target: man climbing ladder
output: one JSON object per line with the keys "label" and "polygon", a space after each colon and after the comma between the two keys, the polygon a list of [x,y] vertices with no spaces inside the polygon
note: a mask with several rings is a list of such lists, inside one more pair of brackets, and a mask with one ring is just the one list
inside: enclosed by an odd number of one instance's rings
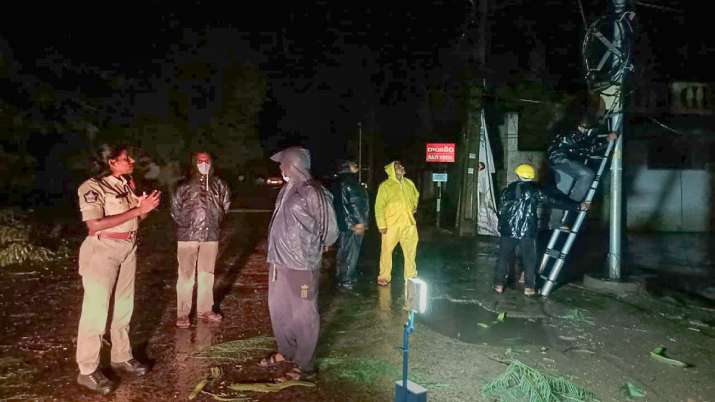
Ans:
{"label": "man climbing ladder", "polygon": [[[610,156],[617,136],[615,132],[608,132],[596,124],[600,119],[598,108],[593,106],[591,99],[579,100],[578,122],[575,127],[566,127],[559,130],[547,152],[548,159],[556,177],[556,187],[574,201],[591,204]],[[551,290],[585,218],[587,211],[572,212],[564,211],[559,216],[557,211],[552,211],[552,225],[554,230],[548,244],[539,269],[540,274],[545,271],[550,261],[555,260],[541,292],[542,296],[548,296]],[[594,161],[599,161],[598,167],[595,171],[591,166]],[[558,223],[554,224],[556,218]],[[564,240],[562,234],[566,235]]]}

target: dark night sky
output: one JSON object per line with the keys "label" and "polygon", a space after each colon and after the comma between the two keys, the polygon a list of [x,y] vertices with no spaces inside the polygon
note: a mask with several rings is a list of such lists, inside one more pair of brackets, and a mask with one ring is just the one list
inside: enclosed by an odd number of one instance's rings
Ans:
{"label": "dark night sky", "polygon": [[[169,46],[181,36],[182,30],[210,27],[230,27],[243,32],[282,32],[293,46],[293,50],[319,62],[321,53],[330,52],[329,44],[340,37],[345,38],[345,42],[360,43],[380,51],[383,63],[394,64],[399,59],[411,61],[421,52],[433,52],[458,36],[465,15],[471,6],[469,1],[434,1],[395,5],[388,2],[361,2],[358,6],[326,1],[294,2],[288,5],[265,4],[270,8],[246,10],[234,4],[201,1],[183,2],[143,2],[141,6],[124,3],[121,7],[89,2],[73,7],[57,2],[44,3],[22,2],[16,8],[3,14],[1,32],[11,43],[16,56],[26,63],[41,55],[49,48],[53,48],[79,62],[110,67],[117,64],[131,72],[139,69],[150,70],[154,59],[165,54]],[[577,42],[582,24],[576,1],[550,0],[541,1],[500,1],[492,10],[489,21],[494,44],[528,45],[531,34],[537,34],[542,41],[554,43]],[[677,0],[658,0],[651,3],[686,11],[679,22],[680,13],[637,5],[640,30],[653,38],[664,59],[680,45],[690,45],[688,51],[696,56],[708,51],[708,36],[701,33],[707,22],[700,7]],[[606,0],[583,0],[585,12],[590,19],[605,10]]]}
{"label": "dark night sky", "polygon": [[[329,45],[341,36],[348,42],[362,43],[388,51],[385,56],[392,59],[400,55],[409,56],[411,50],[431,50],[435,43],[454,36],[468,2],[433,2],[428,6],[392,7],[387,3],[372,7],[363,2],[359,7],[346,8],[332,5],[328,1],[300,2],[279,6],[275,3],[267,4],[271,9],[247,9],[227,4],[217,6],[216,2],[153,2],[136,8],[127,7],[115,8],[96,4],[75,9],[56,3],[42,6],[43,13],[39,14],[35,8],[19,8],[3,15],[3,34],[16,44],[14,49],[18,56],[28,61],[44,52],[46,48],[53,47],[78,61],[107,66],[118,63],[125,69],[149,66],[152,59],[163,56],[170,44],[177,40],[184,29],[199,30],[208,27],[231,27],[241,32],[265,33],[282,32],[293,47],[290,51],[308,56],[314,61],[322,53],[331,52]],[[263,49],[276,52],[281,49]]]}
{"label": "dark night sky", "polygon": [[[249,34],[244,43],[226,47],[244,59],[259,63],[268,74],[273,102],[266,105],[262,128],[264,137],[294,129],[327,149],[341,147],[339,138],[352,129],[365,112],[365,103],[378,102],[391,119],[384,119],[383,128],[395,142],[406,141],[414,129],[419,86],[456,68],[454,58],[446,57],[458,43],[471,5],[470,1],[388,2],[320,2],[264,3],[263,8],[249,11],[236,2],[220,4],[208,1],[123,3],[113,6],[96,2],[73,6],[58,2],[33,4],[27,1],[11,12],[4,12],[1,21],[0,36],[8,41],[16,59],[22,64],[25,72],[36,74],[60,87],[78,85],[58,76],[53,81],[35,60],[56,52],[78,65],[82,64],[120,72],[133,77],[148,77],[160,71],[162,59],[187,31],[199,32],[207,28],[226,28]],[[496,2],[491,10],[489,21],[492,70],[502,71],[500,63],[515,62],[519,69],[530,70],[529,51],[537,37],[545,44],[550,77],[564,87],[580,80],[579,49],[583,28],[577,1],[539,1],[513,0]],[[653,74],[666,78],[671,75],[680,80],[708,78],[715,45],[712,39],[702,35],[707,14],[690,2],[675,0],[656,0],[652,3],[684,12],[637,6],[639,34],[652,46]],[[586,17],[590,19],[605,12],[607,1],[583,0]],[[330,124],[317,124],[315,120],[335,120]]]}

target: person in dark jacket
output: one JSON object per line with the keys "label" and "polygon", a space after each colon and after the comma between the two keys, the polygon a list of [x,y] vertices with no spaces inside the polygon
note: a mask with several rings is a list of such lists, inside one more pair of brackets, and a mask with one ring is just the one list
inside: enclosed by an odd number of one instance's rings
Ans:
{"label": "person in dark jacket", "polygon": [[272,326],[277,345],[277,351],[261,361],[259,365],[269,367],[286,360],[297,365],[276,381],[298,380],[311,375],[314,370],[314,355],[318,340],[320,319],[318,309],[318,294],[320,267],[323,252],[337,240],[338,232],[332,196],[322,185],[313,179],[310,173],[310,155],[307,149],[299,147],[290,147],[273,155],[270,159],[278,163],[285,183],[278,194],[269,229],[267,256],[269,267],[268,303]]}
{"label": "person in dark jacket", "polygon": [[525,279],[525,285],[524,294],[528,296],[536,295],[536,248],[537,226],[537,210],[539,206],[554,207],[569,210],[585,209],[589,206],[585,203],[580,204],[567,199],[549,195],[534,181],[535,175],[535,169],[530,164],[522,164],[516,167],[515,172],[519,179],[508,186],[501,193],[499,199],[499,216],[500,248],[495,277],[495,291],[499,294],[503,293],[505,280],[514,262],[517,245],[520,251]]}
{"label": "person in dark jacket", "polygon": [[[599,113],[592,111],[593,107],[585,107],[578,111],[580,118],[575,126],[565,123],[556,129],[555,135],[547,151],[547,157],[551,167],[556,173],[556,185],[559,190],[577,202],[582,202],[585,198],[595,175],[594,171],[584,163],[591,156],[603,155],[609,142],[617,139],[617,134],[613,132],[606,134],[604,139],[605,130],[597,125]],[[568,185],[573,179],[573,186]]]}
{"label": "person in dark jacket", "polygon": [[217,322],[222,320],[222,315],[213,311],[213,298],[214,270],[218,250],[221,224],[230,206],[230,191],[225,181],[214,175],[211,156],[205,152],[197,152],[192,159],[192,174],[178,186],[171,200],[171,215],[176,225],[177,245],[178,277],[176,286],[177,294],[177,317],[176,326],[180,328],[190,328],[189,314],[192,308],[192,299],[195,275],[197,278],[197,304],[196,309],[198,318],[205,321]]}
{"label": "person in dark jacket", "polygon": [[356,268],[365,232],[368,227],[370,207],[367,191],[359,182],[357,177],[358,165],[353,161],[342,161],[339,167],[337,184],[334,189],[334,203],[338,227],[340,232],[338,249],[336,259],[337,276],[338,285],[346,289],[352,289],[354,285]]}

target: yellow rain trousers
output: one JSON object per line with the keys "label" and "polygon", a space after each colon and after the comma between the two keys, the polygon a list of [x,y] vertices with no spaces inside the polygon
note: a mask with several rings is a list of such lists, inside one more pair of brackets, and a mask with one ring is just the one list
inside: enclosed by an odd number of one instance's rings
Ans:
{"label": "yellow rain trousers", "polygon": [[392,255],[395,247],[399,242],[404,256],[404,278],[409,279],[417,276],[416,261],[416,253],[418,241],[418,234],[414,214],[418,206],[419,194],[413,182],[405,177],[400,180],[396,179],[394,161],[384,167],[389,178],[380,184],[375,204],[375,214],[378,230],[387,229],[386,233],[382,234],[380,261],[380,272],[377,280],[391,281],[392,261]]}

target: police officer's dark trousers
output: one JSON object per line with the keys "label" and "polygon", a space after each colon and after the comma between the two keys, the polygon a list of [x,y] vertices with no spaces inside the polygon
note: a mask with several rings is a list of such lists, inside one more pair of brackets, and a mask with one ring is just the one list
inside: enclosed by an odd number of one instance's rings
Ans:
{"label": "police officer's dark trousers", "polygon": [[268,303],[272,326],[279,353],[288,359],[294,361],[303,372],[309,372],[314,370],[314,356],[319,334],[320,320],[318,309],[318,301],[319,269],[313,270],[297,270],[271,264],[269,276]]}
{"label": "police officer's dark trousers", "polygon": [[350,284],[356,280],[356,268],[360,253],[364,235],[355,233],[352,230],[340,231],[338,251],[336,256],[337,278],[338,284]]}
{"label": "police officer's dark trousers", "polygon": [[495,285],[499,286],[503,286],[508,275],[515,261],[516,250],[518,246],[522,261],[522,267],[525,277],[525,287],[534,289],[536,286],[536,239],[532,238],[527,238],[517,239],[506,237],[501,237],[499,253],[495,277]]}

